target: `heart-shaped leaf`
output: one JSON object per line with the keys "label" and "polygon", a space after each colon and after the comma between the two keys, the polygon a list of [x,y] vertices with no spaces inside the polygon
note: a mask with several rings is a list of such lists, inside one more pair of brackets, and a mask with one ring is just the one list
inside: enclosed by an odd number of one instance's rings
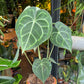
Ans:
{"label": "heart-shaped leaf", "polygon": [[3,70],[10,68],[17,67],[20,63],[20,61],[15,61],[17,62],[12,63],[12,60],[4,59],[0,57],[0,71]]}
{"label": "heart-shaped leaf", "polygon": [[26,7],[25,9],[19,17],[16,24],[15,28],[17,36],[19,41],[19,45],[21,46],[22,50],[23,53],[24,51],[32,49],[38,46],[48,39],[50,37],[52,30],[52,20],[50,14],[45,10],[41,9],[37,7]]}
{"label": "heart-shaped leaf", "polygon": [[51,62],[46,58],[41,59],[43,60],[37,59],[35,60],[33,64],[32,69],[35,75],[44,83],[49,76],[51,72],[52,66],[51,67]]}
{"label": "heart-shaped leaf", "polygon": [[54,45],[59,47],[67,49],[71,52],[72,50],[72,45],[71,32],[70,28],[61,22],[60,23],[59,21],[55,23],[55,28],[53,28],[53,30],[50,40]]}
{"label": "heart-shaped leaf", "polygon": [[14,78],[6,76],[0,76],[0,84],[13,84],[15,80]]}

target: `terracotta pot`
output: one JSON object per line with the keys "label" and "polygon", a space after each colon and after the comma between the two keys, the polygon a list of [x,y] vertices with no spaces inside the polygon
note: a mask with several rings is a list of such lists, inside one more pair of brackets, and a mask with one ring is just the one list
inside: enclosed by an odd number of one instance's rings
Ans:
{"label": "terracotta pot", "polygon": [[63,84],[64,80],[61,78],[59,78],[58,81],[59,84]]}
{"label": "terracotta pot", "polygon": [[72,36],[72,49],[75,50],[84,50],[84,37],[74,36]]}
{"label": "terracotta pot", "polygon": [[[41,80],[37,78],[34,74],[31,74],[26,81],[26,84],[43,84]],[[57,82],[56,78],[50,75],[49,77],[45,82],[45,84],[57,84]]]}
{"label": "terracotta pot", "polygon": [[69,84],[69,82],[64,82],[64,84]]}

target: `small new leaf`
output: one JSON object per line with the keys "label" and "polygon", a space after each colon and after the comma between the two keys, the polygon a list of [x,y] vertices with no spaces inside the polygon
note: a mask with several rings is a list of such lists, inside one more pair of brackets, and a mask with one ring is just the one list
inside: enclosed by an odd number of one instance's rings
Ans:
{"label": "small new leaf", "polygon": [[49,61],[55,64],[59,65],[60,64],[56,62],[53,58],[49,58]]}

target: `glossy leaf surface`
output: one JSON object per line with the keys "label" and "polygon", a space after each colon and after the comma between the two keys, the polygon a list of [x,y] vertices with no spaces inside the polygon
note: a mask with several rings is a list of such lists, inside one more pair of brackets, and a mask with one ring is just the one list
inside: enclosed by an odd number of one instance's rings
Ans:
{"label": "glossy leaf surface", "polygon": [[52,30],[52,20],[50,14],[45,10],[35,7],[28,7],[30,6],[26,7],[25,9],[19,17],[18,19],[15,27],[17,36],[19,41],[19,45],[21,46],[23,52],[27,50],[33,49],[34,48],[38,46],[48,39],[50,37]]}
{"label": "glossy leaf surface", "polygon": [[50,75],[52,66],[51,67],[51,62],[48,62],[50,61],[46,58],[41,59],[43,60],[37,59],[35,60],[32,67],[34,74],[44,83],[49,76]]}
{"label": "glossy leaf surface", "polygon": [[71,52],[72,48],[72,42],[71,35],[71,31],[68,26],[67,26],[61,22],[60,23],[59,21],[55,23],[55,28],[53,28],[53,31],[50,39],[52,43],[56,46],[67,49]]}
{"label": "glossy leaf surface", "polygon": [[20,63],[20,61],[16,61],[15,63],[12,63],[12,60],[4,59],[0,57],[0,71],[3,70],[10,68],[17,67]]}

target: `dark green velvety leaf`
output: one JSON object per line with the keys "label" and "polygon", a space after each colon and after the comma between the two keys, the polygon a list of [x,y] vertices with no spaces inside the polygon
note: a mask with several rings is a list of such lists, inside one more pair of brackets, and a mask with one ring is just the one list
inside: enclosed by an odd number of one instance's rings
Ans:
{"label": "dark green velvety leaf", "polygon": [[0,71],[3,70],[10,68],[17,67],[20,63],[20,61],[16,61],[15,63],[12,63],[12,60],[4,59],[0,57]]}
{"label": "dark green velvety leaf", "polygon": [[6,76],[0,76],[0,84],[13,84],[15,80],[14,78]]}
{"label": "dark green velvety leaf", "polygon": [[51,67],[51,62],[48,62],[50,61],[46,58],[41,59],[43,60],[37,59],[35,60],[33,64],[32,69],[35,75],[44,83],[49,76],[50,75],[52,66]]}
{"label": "dark green velvety leaf", "polygon": [[21,45],[22,51],[23,53],[24,51],[32,49],[38,46],[48,39],[50,37],[52,30],[52,19],[49,13],[45,10],[41,9],[37,7],[28,7],[30,6],[26,7],[22,13],[19,17],[16,24],[15,28],[19,43],[20,47]]}
{"label": "dark green velvety leaf", "polygon": [[50,40],[54,45],[59,47],[67,49],[71,52],[72,50],[72,45],[71,32],[70,28],[61,22],[59,21],[55,23],[55,28],[53,28],[53,30]]}

